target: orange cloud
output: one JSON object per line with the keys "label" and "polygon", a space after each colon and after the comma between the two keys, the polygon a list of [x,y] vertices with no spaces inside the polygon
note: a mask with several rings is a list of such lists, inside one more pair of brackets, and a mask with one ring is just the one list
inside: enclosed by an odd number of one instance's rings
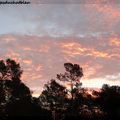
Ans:
{"label": "orange cloud", "polygon": [[90,49],[90,53],[87,53],[87,55],[94,56],[95,57],[108,58],[110,57],[108,53],[98,51],[94,49]]}
{"label": "orange cloud", "polygon": [[9,51],[4,55],[4,58],[11,58],[18,62],[21,62],[21,58],[19,53],[16,52],[11,49],[7,50]]}
{"label": "orange cloud", "polygon": [[32,64],[32,60],[27,59],[22,61],[24,64],[31,65]]}
{"label": "orange cloud", "polygon": [[120,8],[116,7],[111,6],[113,5],[107,4],[106,5],[100,4],[95,4],[91,6],[87,6],[87,7],[96,9],[97,11],[102,13],[108,16],[106,17],[109,17],[108,20],[110,19],[114,20],[113,19],[116,21],[115,17],[116,18],[119,18],[120,20]]}
{"label": "orange cloud", "polygon": [[23,50],[26,51],[32,51],[32,48],[28,47],[24,47]]}
{"label": "orange cloud", "polygon": [[[92,28],[90,29],[95,29],[97,24],[99,28],[99,30],[101,26],[102,28],[114,31],[113,29],[116,29],[113,27],[117,25],[118,23],[119,25],[120,17],[120,7],[116,7],[118,6],[116,4],[112,5],[114,4],[93,4],[91,5],[85,5],[87,10],[89,10],[89,13],[91,10],[91,13],[97,13],[94,17],[93,15],[92,22],[91,20]],[[99,15],[98,18],[96,15]],[[106,30],[105,32],[107,32]],[[92,17],[92,14],[91,15]]]}
{"label": "orange cloud", "polygon": [[50,46],[48,46],[48,45],[44,43],[44,44],[41,45],[36,48],[29,47],[25,46],[25,48],[23,45],[23,50],[26,51],[30,51],[44,53],[48,53],[50,48]]}
{"label": "orange cloud", "polygon": [[82,47],[81,45],[75,42],[64,42],[66,43],[61,43],[62,50],[64,54],[70,56],[71,57],[75,57],[77,55],[82,55],[87,49]]}
{"label": "orange cloud", "polygon": [[[32,68],[30,71],[27,71],[27,69],[24,69],[24,72],[22,76],[22,80],[24,80],[24,81],[26,80],[30,82],[31,80],[40,80],[43,77],[42,74],[40,74],[40,72],[38,73],[34,71],[33,70]],[[35,68],[34,68],[35,69]]]}
{"label": "orange cloud", "polygon": [[6,41],[6,43],[8,43],[16,40],[17,39],[13,36],[9,34],[5,35],[3,35],[2,40]]}
{"label": "orange cloud", "polygon": [[[104,77],[111,74],[116,73],[119,71],[119,66],[118,68],[120,54],[119,56],[119,52],[120,50],[119,48],[119,38],[114,35],[112,37],[108,38],[102,38],[102,37],[98,39],[96,38],[92,38],[94,42],[88,41],[92,39],[85,38],[81,40],[82,39],[74,38],[68,38],[64,39],[60,38],[55,39],[51,38],[43,38],[39,37],[34,39],[34,36],[27,37],[19,36],[14,39],[16,39],[15,44],[12,42],[10,43],[11,46],[5,44],[3,40],[0,45],[1,48],[2,46],[1,44],[5,45],[5,51],[4,49],[0,51],[0,56],[4,55],[4,58],[9,57],[14,59],[20,63],[22,68],[24,71],[21,79],[25,81],[25,82],[33,87],[33,85],[40,88],[42,85],[52,78],[56,78],[56,74],[64,72],[64,68],[63,64],[66,62],[70,62],[78,64],[83,68],[84,74],[83,81],[81,81],[87,85],[88,87],[93,85],[97,87],[100,82],[96,83],[99,77]],[[92,79],[97,79],[95,80],[90,83],[89,80]],[[14,45],[14,47],[10,47],[13,45]],[[105,81],[106,80],[104,80],[101,84]]]}
{"label": "orange cloud", "polygon": [[42,69],[43,71],[43,66],[42,65],[38,65],[36,69],[37,72],[41,71]]}
{"label": "orange cloud", "polygon": [[31,76],[32,81],[33,80],[40,80],[42,77],[42,75],[34,74]]}
{"label": "orange cloud", "polygon": [[48,53],[50,48],[48,45],[40,45],[40,47],[38,51],[39,52],[41,52]]}
{"label": "orange cloud", "polygon": [[[38,64],[33,63],[33,61],[29,59],[24,60],[22,61],[25,65],[23,65],[24,67],[24,72],[22,76],[22,78],[25,82],[25,80],[31,81],[32,80],[40,80],[43,76],[43,69],[44,71],[43,66],[44,65]],[[29,65],[31,66],[27,66],[25,67],[26,64]]]}
{"label": "orange cloud", "polygon": [[90,59],[89,61],[81,63],[80,61],[76,63],[77,62],[72,62],[78,64],[83,68],[83,71],[84,75],[82,79],[84,80],[88,80],[95,75],[99,73],[96,73],[104,67],[102,65],[97,63],[93,63],[92,59],[91,61]]}
{"label": "orange cloud", "polygon": [[110,57],[108,53],[96,50],[97,49],[91,48],[82,47],[82,45],[76,42],[70,42],[72,43],[68,42],[70,43],[65,42],[67,43],[62,43],[61,45],[63,53],[66,55],[67,55],[71,57],[75,57],[79,55],[89,56],[98,57],[105,58],[109,58]]}
{"label": "orange cloud", "polygon": [[120,38],[111,38],[110,40],[110,44],[111,46],[114,45],[119,47],[120,45]]}

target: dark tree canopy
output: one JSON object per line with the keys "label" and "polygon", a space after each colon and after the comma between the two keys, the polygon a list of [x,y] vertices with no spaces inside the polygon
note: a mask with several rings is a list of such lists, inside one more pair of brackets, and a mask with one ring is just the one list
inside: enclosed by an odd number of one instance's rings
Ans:
{"label": "dark tree canopy", "polygon": [[66,101],[64,101],[65,99],[67,94],[66,91],[65,87],[64,87],[58,83],[54,80],[51,80],[51,82],[45,85],[45,91],[44,89],[40,97],[42,104],[46,104],[46,106],[50,108],[53,107],[58,107],[58,108],[62,105],[64,104],[62,103]]}
{"label": "dark tree canopy", "polygon": [[82,83],[80,83],[80,79],[83,75],[83,70],[78,64],[66,63],[64,65],[66,71],[64,72],[66,73],[60,74],[62,73],[58,74],[57,75],[57,79],[61,81],[68,82],[70,82],[71,86],[71,90],[69,91],[71,95],[71,98],[74,99],[74,96],[75,92],[78,92],[80,87],[81,87]]}
{"label": "dark tree canopy", "polygon": [[0,80],[20,80],[20,79],[22,72],[21,68],[18,62],[17,64],[14,60],[8,59],[6,61],[0,60]]}
{"label": "dark tree canopy", "polygon": [[[77,64],[67,63],[64,64],[65,72],[62,74],[57,74],[57,80],[52,79],[51,81],[46,84],[45,83],[44,89],[39,97],[37,98],[32,97],[30,89],[21,81],[22,70],[19,63],[11,59],[7,59],[6,61],[2,60],[0,60],[0,118],[1,116],[4,118],[8,116],[39,116],[41,120],[42,117],[47,120],[66,120],[70,119],[85,120],[91,120],[95,118],[95,119],[100,120],[113,120],[113,119],[117,120],[118,116],[120,119],[120,87],[118,86],[110,86],[106,84],[103,85],[100,91],[92,91],[94,92],[89,94],[89,91],[85,88],[81,88],[82,82],[81,84],[80,79],[83,75],[83,71],[81,67]],[[69,89],[63,85],[61,84],[65,82],[65,83],[69,84],[71,89]]]}
{"label": "dark tree canopy", "polygon": [[64,65],[66,72],[63,74],[59,73],[61,74],[57,74],[57,78],[62,81],[72,81],[75,82],[73,81],[77,82],[78,81],[79,83],[79,79],[83,76],[83,71],[81,67],[77,64],[67,63],[64,64]]}
{"label": "dark tree canopy", "polygon": [[[20,79],[22,72],[21,68],[19,63],[16,63],[14,60],[8,59],[5,61],[1,60],[0,63],[0,107],[2,111],[0,113],[5,115],[6,116],[11,110],[8,109],[12,109],[12,108],[17,101],[21,101],[22,99],[26,100],[31,99],[31,94],[30,90]],[[13,104],[12,105],[12,106],[9,105]],[[18,109],[20,109],[19,107]]]}
{"label": "dark tree canopy", "polygon": [[102,87],[101,92],[97,93],[98,99],[97,97],[98,103],[105,112],[108,113],[109,116],[112,117],[120,117],[120,87],[118,86],[110,86],[106,84],[105,83]]}
{"label": "dark tree canopy", "polygon": [[72,75],[82,77],[83,75],[83,71],[81,67],[77,64],[67,63],[65,63],[64,66],[66,70],[67,71],[71,73]]}

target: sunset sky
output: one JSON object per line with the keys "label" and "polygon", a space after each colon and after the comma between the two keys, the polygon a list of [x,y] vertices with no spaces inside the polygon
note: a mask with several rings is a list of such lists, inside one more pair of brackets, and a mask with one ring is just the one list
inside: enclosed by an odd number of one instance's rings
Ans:
{"label": "sunset sky", "polygon": [[[31,0],[31,5],[1,5],[0,8],[0,59],[12,58],[19,62],[20,62],[21,66],[24,71],[22,77],[23,82],[30,87],[34,94],[39,94],[42,89],[44,84],[51,79],[54,78],[56,79],[56,73],[64,73],[64,68],[63,64],[66,62],[70,62],[79,64],[83,68],[84,76],[81,81],[82,81],[84,87],[100,88],[103,83],[107,83],[111,85],[120,85],[120,3],[108,3],[104,4],[97,0],[98,3],[87,3],[78,2],[78,4],[74,4],[73,0],[64,0],[60,3],[53,0],[46,1],[44,4],[39,2],[42,0]],[[106,0],[101,0],[102,1]]]}

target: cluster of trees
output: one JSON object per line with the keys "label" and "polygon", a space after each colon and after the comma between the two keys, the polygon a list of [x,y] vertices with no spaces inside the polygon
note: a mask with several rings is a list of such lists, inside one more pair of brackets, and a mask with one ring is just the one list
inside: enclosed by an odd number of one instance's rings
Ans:
{"label": "cluster of trees", "polygon": [[[92,94],[88,94],[90,93],[86,89],[82,87],[82,82],[81,84],[80,79],[83,75],[83,71],[81,67],[79,65],[70,63],[65,63],[64,65],[65,69],[65,73],[61,74],[57,74],[56,80],[53,79],[46,84],[44,85],[44,89],[41,94],[38,98],[33,97],[30,90],[20,79],[23,71],[22,70],[20,66],[20,64],[16,63],[14,60],[8,59],[6,61],[0,60],[0,117],[3,118],[19,116],[36,117],[36,116],[42,118],[40,119],[49,120],[58,120],[79,119],[83,120],[96,119],[101,120],[113,119],[117,120],[116,119],[120,118],[120,87],[118,86],[110,86],[106,84],[102,87],[100,91],[92,91]],[[70,89],[66,88],[63,84],[60,83],[69,83],[70,85]]]}

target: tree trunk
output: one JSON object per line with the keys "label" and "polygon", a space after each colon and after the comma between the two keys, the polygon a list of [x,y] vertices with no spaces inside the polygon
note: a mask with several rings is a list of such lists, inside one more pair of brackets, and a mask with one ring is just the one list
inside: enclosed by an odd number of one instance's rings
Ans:
{"label": "tree trunk", "polygon": [[53,120],[56,120],[56,117],[55,110],[53,110],[52,113]]}
{"label": "tree trunk", "polygon": [[72,101],[73,101],[73,84],[71,80],[71,95],[72,99],[71,97]]}

